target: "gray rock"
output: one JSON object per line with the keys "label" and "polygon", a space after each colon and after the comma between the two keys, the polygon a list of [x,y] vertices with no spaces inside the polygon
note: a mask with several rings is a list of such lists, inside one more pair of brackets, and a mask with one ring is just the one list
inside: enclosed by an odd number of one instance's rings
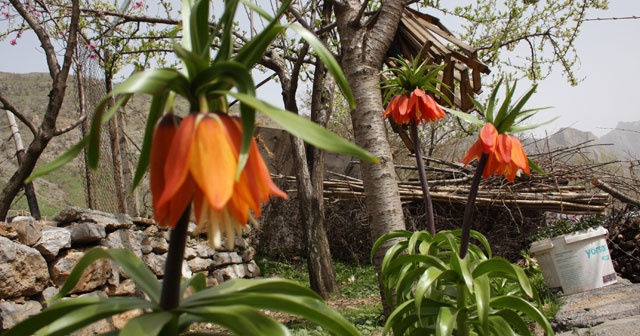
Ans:
{"label": "gray rock", "polygon": [[564,296],[562,307],[555,316],[554,329],[559,330],[571,330],[581,328],[590,328],[608,321],[640,315],[640,284],[615,284],[585,292]]}
{"label": "gray rock", "polygon": [[260,269],[256,263],[252,259],[249,263],[245,264],[244,263],[245,273],[245,277],[251,278],[255,278],[260,276]]}
{"label": "gray rock", "polygon": [[164,268],[166,260],[167,254],[162,255],[158,255],[151,253],[146,255],[141,258],[147,266],[151,269],[154,274],[159,277],[164,277]]}
{"label": "gray rock", "polygon": [[0,263],[7,263],[12,262],[16,259],[17,244],[5,237],[0,237]]}
{"label": "gray rock", "polygon": [[14,227],[7,223],[1,222],[0,223],[0,237],[5,237],[9,239],[15,239],[19,236],[18,235]]}
{"label": "gray rock", "polygon": [[253,260],[254,256],[255,256],[256,252],[254,248],[250,246],[248,246],[242,253],[241,258],[243,262],[248,262],[252,260]]}
{"label": "gray rock", "polygon": [[71,233],[68,229],[55,227],[44,226],[42,229],[42,234],[41,238],[34,247],[49,261],[55,259],[61,249],[71,247]]}
{"label": "gray rock", "polygon": [[[98,335],[106,333],[115,329],[111,318],[107,318],[96,322],[84,328],[79,331],[73,333],[69,336],[89,336]],[[97,291],[81,295],[79,297],[92,296],[103,297],[107,297],[106,293],[100,291]]]}
{"label": "gray rock", "polygon": [[214,267],[214,263],[211,259],[197,258],[193,258],[195,259],[188,260],[187,263],[191,271],[195,273],[213,269]]}
{"label": "gray rock", "polygon": [[131,251],[139,257],[142,257],[143,254],[141,242],[147,238],[147,234],[143,231],[123,230],[118,230],[111,233],[107,236],[107,246],[110,248],[123,248]]}
{"label": "gray rock", "polygon": [[4,237],[0,237],[0,246],[2,250],[0,257],[8,261],[0,263],[0,299],[33,295],[42,291],[45,287],[49,279],[49,273],[46,261],[38,251],[30,247],[10,241]]}
{"label": "gray rock", "polygon": [[107,294],[110,296],[117,296],[134,295],[136,292],[136,286],[132,279],[126,279],[116,285],[111,285],[107,287]]}
{"label": "gray rock", "polygon": [[[94,262],[85,269],[81,277],[71,293],[82,293],[92,291],[106,284],[108,279],[111,277],[113,268],[110,260],[105,259],[101,259]],[[77,262],[84,254],[84,252],[78,251],[69,251],[58,258],[51,266],[51,279],[59,288],[65,282]]]}
{"label": "gray rock", "polygon": [[221,269],[218,269],[212,272],[212,276],[220,283],[224,282],[224,281],[232,279],[237,278],[239,277],[235,270],[233,266],[229,266]]}
{"label": "gray rock", "polygon": [[121,229],[128,229],[133,227],[134,225],[132,218],[127,214],[112,214],[99,211],[93,209],[90,214],[92,220],[98,224],[104,226],[107,232],[110,232]]}
{"label": "gray rock", "polygon": [[54,297],[59,293],[59,291],[57,287],[48,287],[44,289],[41,294],[44,301],[45,305]]}
{"label": "gray rock", "polygon": [[26,219],[17,221],[13,221],[9,224],[15,228],[18,235],[17,239],[24,244],[29,246],[33,246],[40,238],[42,229],[40,224],[33,218]]}
{"label": "gray rock", "polygon": [[150,249],[151,247],[151,252],[158,254],[163,254],[167,252],[168,250],[169,245],[167,241],[162,237],[147,237],[146,239],[141,242],[143,246],[147,245]]}
{"label": "gray rock", "polygon": [[59,222],[60,225],[66,225],[71,223],[86,222],[90,222],[98,224],[110,232],[122,228],[131,228],[134,224],[130,216],[126,214],[120,214],[116,215],[109,213],[88,209],[81,208],[76,206],[70,206],[63,210],[54,217],[54,220]]}
{"label": "gray rock", "polygon": [[27,301],[22,304],[18,304],[13,302],[0,302],[0,331],[4,331],[11,328],[28,317],[34,315],[38,313],[42,310],[42,306],[39,302],[35,301]]}
{"label": "gray rock", "polygon": [[247,274],[246,274],[245,270],[245,266],[242,264],[235,264],[231,266],[234,270],[237,276],[237,278],[245,278]]}
{"label": "gray rock", "polygon": [[82,222],[91,221],[86,214],[87,210],[76,206],[69,206],[63,210],[55,216],[54,216],[53,220],[58,222],[60,226],[61,225],[66,225],[75,222]]}
{"label": "gray rock", "polygon": [[213,255],[213,260],[216,266],[216,267],[220,267],[229,265],[233,264],[231,256],[232,255],[228,252],[219,252]]}
{"label": "gray rock", "polygon": [[83,222],[79,223],[73,223],[66,228],[71,232],[71,241],[73,245],[80,244],[84,244],[89,243],[98,242],[106,237],[105,227],[95,223],[89,222]]}

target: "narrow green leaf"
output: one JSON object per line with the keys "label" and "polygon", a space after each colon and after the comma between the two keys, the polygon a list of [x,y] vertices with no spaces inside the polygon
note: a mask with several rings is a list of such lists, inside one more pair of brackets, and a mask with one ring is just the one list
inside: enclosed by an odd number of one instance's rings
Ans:
{"label": "narrow green leaf", "polygon": [[164,328],[172,319],[177,318],[174,314],[164,311],[159,312],[145,313],[130,320],[125,324],[124,328],[120,331],[119,336],[141,336],[139,335],[151,336],[160,335]]}
{"label": "narrow green leaf", "polygon": [[497,100],[497,96],[498,92],[503,80],[503,78],[501,78],[495,86],[488,101],[488,104],[486,110],[485,108],[485,113],[486,113],[485,117],[487,121],[495,124],[494,121],[494,112],[495,104]]}
{"label": "narrow green leaf", "polygon": [[238,0],[226,0],[225,3],[225,9],[223,15],[218,23],[222,28],[220,47],[214,61],[215,64],[220,61],[232,59],[231,58],[233,51],[233,22],[238,5]]}
{"label": "narrow green leaf", "polygon": [[474,116],[470,114],[458,111],[455,110],[447,107],[441,106],[445,111],[453,115],[470,123],[480,127],[487,123],[486,122],[481,120]]}
{"label": "narrow green leaf", "polygon": [[[518,133],[529,130],[538,128],[556,121],[559,117],[555,117],[545,122],[529,125],[527,125],[513,126],[510,131],[513,134]],[[542,110],[542,109],[543,108],[539,109]]]}
{"label": "narrow green leaf", "polygon": [[494,308],[502,308],[509,309],[526,314],[530,318],[540,325],[548,335],[554,335],[554,332],[549,322],[543,314],[537,308],[527,301],[519,297],[511,296],[502,296],[491,299],[491,306]]}
{"label": "narrow green leaf", "polygon": [[529,326],[519,314],[512,310],[508,309],[502,309],[493,314],[501,317],[511,325],[517,329],[520,335],[525,336],[531,336],[531,331],[529,330]]}
{"label": "narrow green leaf", "polygon": [[183,62],[187,71],[189,78],[193,78],[202,71],[206,69],[209,65],[207,60],[202,57],[178,44],[174,45],[174,52]]}
{"label": "narrow green leaf", "polygon": [[228,93],[233,97],[246,104],[263,113],[290,133],[317,147],[328,151],[352,156],[375,163],[379,162],[377,158],[365,150],[333,133],[310,121],[290,112],[278,108],[249,95],[238,93]]}
{"label": "narrow green leaf", "polygon": [[534,298],[534,293],[528,278],[523,270],[519,266],[511,264],[510,262],[505,259],[495,257],[493,258],[482,262],[474,269],[473,276],[476,277],[484,274],[493,275],[501,275],[516,282],[526,295],[530,298]]}
{"label": "narrow green leaf", "polygon": [[388,241],[392,240],[392,241],[400,238],[404,238],[408,239],[412,234],[411,232],[404,230],[397,230],[388,233],[378,238],[374,243],[371,249],[371,259],[373,260],[376,253],[380,247]]}
{"label": "narrow green leaf", "polygon": [[95,304],[102,299],[98,297],[81,297],[70,300],[59,301],[48,307],[41,312],[35,315],[29,317],[3,333],[4,336],[17,336],[32,335],[42,328],[48,325],[60,317],[89,305]]}
{"label": "narrow green leaf", "polygon": [[53,171],[58,169],[74,159],[80,152],[84,149],[88,142],[88,137],[84,137],[84,138],[74,145],[68,150],[61,155],[52,161],[39,168],[35,169],[29,177],[25,181],[26,184],[32,181],[36,178],[47,174]]}
{"label": "narrow green leaf", "polygon": [[204,320],[212,322],[222,326],[228,329],[236,335],[253,335],[257,336],[268,335],[290,335],[289,330],[283,325],[277,321],[265,316],[256,309],[249,306],[241,305],[227,305],[229,306],[217,307],[208,306],[202,307],[196,307],[186,310],[187,313],[198,316]]}
{"label": "narrow green leaf", "polygon": [[289,27],[294,30],[310,45],[327,68],[327,69],[335,79],[336,83],[343,93],[352,110],[355,108],[355,99],[345,76],[339,64],[333,55],[313,33],[302,27],[295,25]]}
{"label": "narrow green leaf", "polygon": [[515,336],[517,335],[506,320],[500,316],[491,316],[490,318],[491,334],[495,335],[506,336]]}
{"label": "narrow green leaf", "polygon": [[229,295],[234,295],[239,292],[264,293],[275,293],[287,288],[287,293],[291,295],[314,297],[318,299],[320,298],[316,293],[308,288],[304,287],[293,281],[284,279],[269,278],[267,279],[252,280],[244,279],[235,279],[226,281],[217,286],[208,288],[205,290],[195,293],[184,300],[181,306],[186,308],[198,305],[203,302],[208,302],[212,300]]}
{"label": "narrow green leaf", "polygon": [[99,103],[93,118],[90,124],[90,130],[88,135],[87,158],[89,168],[96,169],[98,165],[100,151],[101,133],[101,128],[115,113],[121,106],[125,105],[128,100],[131,96],[131,94],[124,95],[116,100],[113,105],[107,111],[105,108],[111,99],[113,91]]}
{"label": "narrow green leaf", "polygon": [[428,292],[429,293],[431,291],[433,286],[437,285],[437,281],[441,275],[444,271],[440,269],[434,267],[430,267],[421,275],[416,285],[415,290],[415,299],[416,309],[419,316],[421,311],[422,302]]}
{"label": "narrow green leaf", "polygon": [[448,307],[440,307],[436,322],[436,336],[448,336],[452,335],[455,328],[457,316],[457,312],[455,309]]}
{"label": "narrow green leaf", "polygon": [[206,60],[209,59],[210,42],[209,31],[209,10],[210,0],[196,0],[191,9],[191,14],[189,18],[190,32],[192,47],[191,51]]}
{"label": "narrow green leaf", "polygon": [[490,280],[487,275],[483,275],[478,277],[474,277],[475,299],[476,308],[478,317],[478,320],[483,331],[483,333],[488,334],[489,330],[489,319],[490,305],[491,289]]}
{"label": "narrow green leaf", "polygon": [[469,264],[470,258],[468,254],[464,259],[460,259],[457,251],[451,256],[451,269],[459,274],[463,281],[463,283],[466,287],[469,293],[472,295],[475,293],[473,279],[470,268]]}
{"label": "narrow green leaf", "polygon": [[113,297],[109,298],[102,298],[97,303],[85,306],[65,315],[59,317],[35,334],[38,336],[65,336],[81,328],[108,317],[131,310],[140,309],[148,309],[153,307],[151,303],[142,299],[131,297]]}
{"label": "narrow green leaf", "polygon": [[[359,335],[358,331],[341,315],[324,304],[316,295],[310,296],[293,295],[289,294],[289,286],[284,286],[274,289],[268,293],[261,292],[261,293],[242,291],[235,292],[233,295],[219,296],[208,300],[198,300],[196,307],[232,307],[238,305],[245,305],[253,308],[284,312],[300,316],[321,326],[333,333],[339,335]],[[194,296],[207,291],[207,290],[194,294]],[[191,305],[188,309],[194,309]],[[185,307],[184,303],[181,307]]]}
{"label": "narrow green leaf", "polygon": [[260,59],[264,54],[265,51],[277,36],[285,31],[287,28],[278,24],[280,18],[286,11],[291,1],[292,0],[283,1],[275,15],[273,18],[257,5],[250,1],[241,0],[242,3],[267,20],[270,23],[257,35],[243,46],[238,52],[235,59],[239,62],[243,63],[247,68],[252,68]]}
{"label": "narrow green leaf", "polygon": [[185,292],[189,287],[193,288],[194,292],[198,292],[202,290],[206,289],[206,277],[205,273],[201,272],[196,274],[192,277],[182,283],[180,292],[182,297],[184,296]]}

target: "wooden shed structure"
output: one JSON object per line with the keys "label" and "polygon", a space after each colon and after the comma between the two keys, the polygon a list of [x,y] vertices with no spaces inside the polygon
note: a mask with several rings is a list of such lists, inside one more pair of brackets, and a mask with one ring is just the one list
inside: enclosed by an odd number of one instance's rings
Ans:
{"label": "wooden shed structure", "polygon": [[450,89],[440,89],[458,109],[469,113],[474,107],[471,98],[482,91],[481,74],[490,74],[489,67],[477,59],[477,50],[454,35],[435,17],[426,13],[422,13],[407,7],[403,12],[393,45],[389,51],[389,56],[401,56],[408,60],[419,56],[420,60],[426,60],[428,64],[439,65],[445,65],[441,80]]}

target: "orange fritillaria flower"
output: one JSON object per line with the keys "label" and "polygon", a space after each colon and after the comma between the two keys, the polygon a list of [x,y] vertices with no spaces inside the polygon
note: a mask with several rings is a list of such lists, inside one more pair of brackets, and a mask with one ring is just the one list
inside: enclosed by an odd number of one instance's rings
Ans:
{"label": "orange fritillaria flower", "polygon": [[389,103],[385,111],[384,117],[389,117],[390,115],[397,124],[407,124],[411,122],[418,124],[424,121],[427,122],[431,122],[444,117],[445,113],[430,95],[427,95],[422,89],[416,88],[409,96],[403,95],[395,96]]}
{"label": "orange fritillaria flower", "polygon": [[178,125],[177,118],[172,115],[163,117],[156,128],[152,142],[150,165],[151,187],[155,217],[160,226],[174,227],[189,203],[193,200],[197,224],[195,233],[206,230],[209,236],[210,244],[217,249],[221,246],[221,236],[225,233],[229,247],[233,248],[235,234],[240,235],[248,220],[252,220],[249,209],[258,217],[261,212],[261,202],[268,201],[270,195],[286,198],[286,194],[277,187],[270,178],[268,170],[257,148],[255,140],[251,143],[247,164],[236,181],[236,175],[242,136],[242,126],[239,118],[220,113],[190,114]]}
{"label": "orange fritillaria flower", "polygon": [[466,165],[474,159],[479,160],[483,153],[489,155],[484,169],[482,177],[486,178],[494,174],[504,175],[511,183],[521,170],[530,175],[530,169],[527,157],[521,143],[516,137],[506,134],[499,134],[497,130],[493,124],[487,123],[480,131],[478,140],[472,146],[461,161]]}

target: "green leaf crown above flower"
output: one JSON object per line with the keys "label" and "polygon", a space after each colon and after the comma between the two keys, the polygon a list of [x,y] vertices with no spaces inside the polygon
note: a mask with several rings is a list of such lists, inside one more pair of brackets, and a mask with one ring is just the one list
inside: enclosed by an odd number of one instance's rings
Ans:
{"label": "green leaf crown above flower", "polygon": [[379,84],[384,93],[384,106],[394,97],[400,95],[408,95],[417,88],[421,89],[427,93],[436,97],[450,105],[451,103],[438,87],[448,90],[450,88],[437,77],[446,65],[440,65],[428,64],[426,59],[421,62],[416,58],[409,60],[394,57],[389,60],[398,66],[390,67],[384,70],[382,75],[390,78],[384,80]]}

